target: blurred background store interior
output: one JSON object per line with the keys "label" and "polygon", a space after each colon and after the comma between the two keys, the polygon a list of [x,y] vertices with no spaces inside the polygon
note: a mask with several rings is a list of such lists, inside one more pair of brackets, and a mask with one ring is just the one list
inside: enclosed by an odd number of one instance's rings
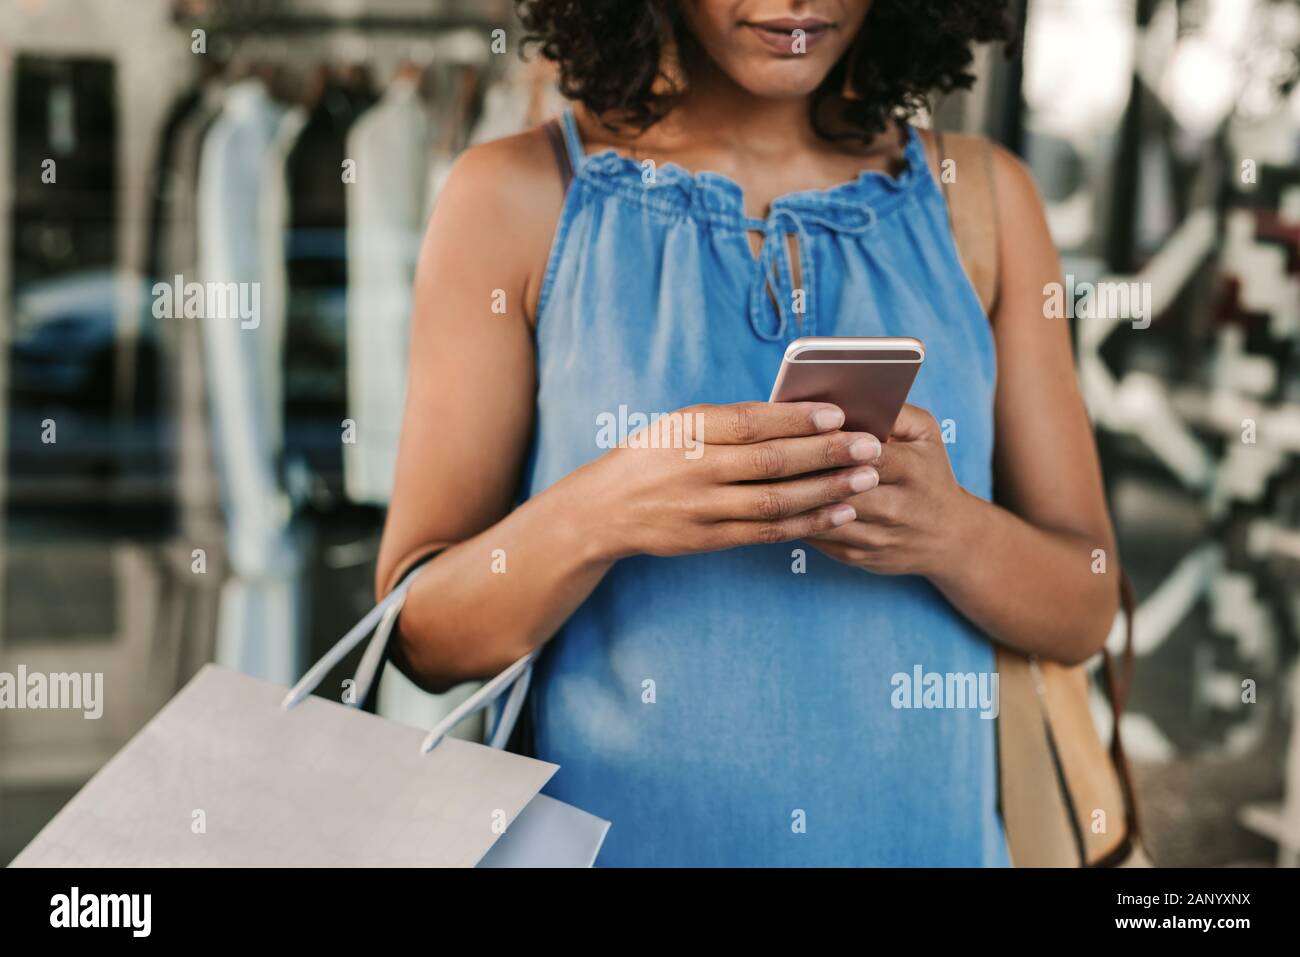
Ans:
{"label": "blurred background store interior", "polygon": [[[563,106],[548,68],[517,56],[520,32],[508,0],[0,0],[0,460],[0,671],[103,671],[109,706],[97,722],[73,712],[0,712],[0,863],[8,862],[92,774],[207,660],[287,684],[368,608],[401,408],[411,280],[421,232],[452,160],[469,145],[527,128]],[[1137,676],[1123,730],[1136,767],[1146,836],[1157,865],[1297,865],[1300,854],[1300,735],[1297,731],[1300,534],[1300,0],[1011,0],[1024,33],[1020,55],[979,50],[975,89],[943,100],[925,122],[990,136],[1026,158],[1041,186],[1066,274],[1078,284],[1108,280],[1150,283],[1154,317],[1148,329],[1089,317],[1072,320],[1084,396],[1094,419],[1124,563],[1140,597]],[[258,283],[262,328],[242,337],[238,325],[156,317],[153,285],[177,277]],[[428,697],[389,669],[376,708],[393,719],[427,727],[468,690]]]}

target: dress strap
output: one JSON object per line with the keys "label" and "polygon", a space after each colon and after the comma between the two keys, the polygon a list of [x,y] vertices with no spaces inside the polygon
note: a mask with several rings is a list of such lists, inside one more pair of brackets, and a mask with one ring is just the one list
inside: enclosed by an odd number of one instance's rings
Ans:
{"label": "dress strap", "polygon": [[569,162],[575,172],[580,170],[586,158],[585,150],[574,113],[571,106],[562,111],[560,116]]}

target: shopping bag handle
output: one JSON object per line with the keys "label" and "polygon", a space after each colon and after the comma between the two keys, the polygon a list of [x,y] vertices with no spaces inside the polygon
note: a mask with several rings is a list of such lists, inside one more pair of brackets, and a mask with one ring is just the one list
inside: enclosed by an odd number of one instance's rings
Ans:
{"label": "shopping bag handle", "polygon": [[531,678],[532,663],[536,655],[535,650],[519,658],[459,705],[432,729],[421,744],[421,751],[427,753],[437,746],[448,733],[468,717],[487,707],[509,689],[510,693],[488,745],[501,750],[508,740],[524,701]]}
{"label": "shopping bag handle", "polygon": [[355,625],[318,661],[312,666],[284,697],[281,704],[282,710],[289,710],[307,697],[336,665],[340,663],[374,628],[374,634],[355,673],[352,706],[358,706],[364,700],[383,660],[388,640],[416,574],[411,574],[397,586]]}
{"label": "shopping bag handle", "polygon": [[[374,632],[355,674],[351,706],[358,707],[366,698],[384,659],[388,641],[412,583],[422,570],[422,565],[408,575],[310,668],[285,696],[281,704],[282,710],[289,710],[310,695],[331,670],[349,654],[373,628]],[[523,706],[531,679],[532,665],[536,652],[531,652],[517,660],[459,705],[430,731],[422,743],[421,751],[426,754],[439,744],[448,733],[467,718],[489,706],[505,692],[509,692],[488,745],[499,750],[505,747]]]}

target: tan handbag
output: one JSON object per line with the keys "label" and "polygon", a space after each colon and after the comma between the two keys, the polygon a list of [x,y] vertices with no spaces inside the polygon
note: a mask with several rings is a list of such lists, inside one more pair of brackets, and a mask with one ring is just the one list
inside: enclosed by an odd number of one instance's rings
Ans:
{"label": "tan handbag", "polygon": [[[1132,644],[1133,592],[1121,570],[1119,584],[1125,623],[1125,647],[1118,667],[1104,650],[1102,677],[1114,724],[1110,749],[1104,747],[1090,712],[1088,670],[1025,656],[1000,644],[996,646],[1001,708],[997,721],[1000,806],[1012,864],[1021,867],[1068,867],[1151,866],[1140,844],[1134,793],[1118,727],[1131,685],[1134,663]],[[938,159],[934,170],[946,196],[959,255],[986,312],[991,316],[998,292],[998,219],[989,143],[976,137],[935,133]]]}

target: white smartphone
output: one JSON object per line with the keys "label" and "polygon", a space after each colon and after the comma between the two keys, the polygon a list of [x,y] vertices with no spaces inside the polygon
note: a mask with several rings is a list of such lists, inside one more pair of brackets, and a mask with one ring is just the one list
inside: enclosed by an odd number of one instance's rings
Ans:
{"label": "white smartphone", "polygon": [[889,436],[924,359],[925,349],[921,340],[905,337],[803,337],[792,342],[786,350],[769,402],[816,401],[833,403],[843,410],[846,417],[844,430],[868,432],[884,442]]}

